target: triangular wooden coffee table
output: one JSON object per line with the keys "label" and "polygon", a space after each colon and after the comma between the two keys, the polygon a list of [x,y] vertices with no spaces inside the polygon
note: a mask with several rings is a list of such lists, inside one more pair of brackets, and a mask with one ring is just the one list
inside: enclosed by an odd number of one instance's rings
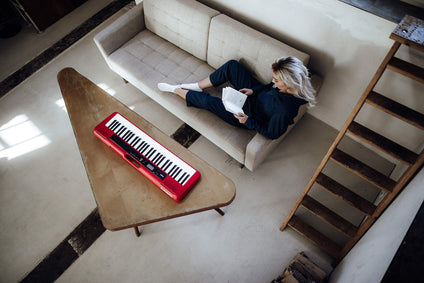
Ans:
{"label": "triangular wooden coffee table", "polygon": [[[222,215],[224,214],[219,208],[230,204],[235,198],[235,186],[232,181],[165,134],[83,76],[71,68],[66,68],[58,73],[58,80],[82,158],[98,208],[103,225],[106,229],[114,231],[133,227],[139,237],[138,226],[207,210],[214,209]],[[93,129],[109,115],[116,111],[120,113],[175,154],[201,172],[201,179],[181,202],[175,202],[103,143],[93,133]]]}

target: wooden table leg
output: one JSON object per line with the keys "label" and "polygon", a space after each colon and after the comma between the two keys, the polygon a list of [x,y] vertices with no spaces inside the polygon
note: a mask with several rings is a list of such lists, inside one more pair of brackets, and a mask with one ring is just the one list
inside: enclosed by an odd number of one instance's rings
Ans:
{"label": "wooden table leg", "polygon": [[222,216],[223,216],[226,214],[219,208],[214,209]]}
{"label": "wooden table leg", "polygon": [[140,237],[141,234],[138,227],[133,227],[136,235],[138,237]]}

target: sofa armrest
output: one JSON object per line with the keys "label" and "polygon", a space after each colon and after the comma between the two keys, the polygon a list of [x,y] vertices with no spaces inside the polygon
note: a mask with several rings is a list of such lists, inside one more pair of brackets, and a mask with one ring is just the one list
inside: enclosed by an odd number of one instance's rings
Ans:
{"label": "sofa armrest", "polygon": [[251,141],[247,144],[244,164],[247,169],[254,171],[265,159],[279,144],[286,136],[302,117],[303,117],[307,110],[307,104],[300,106],[298,114],[294,119],[294,123],[289,126],[284,134],[277,139],[269,139],[258,133],[253,137]]}
{"label": "sofa armrest", "polygon": [[263,161],[269,154],[281,141],[284,138],[285,134],[278,138],[273,140],[269,139],[258,133],[257,133],[248,144],[246,149],[245,162],[244,164],[246,168],[250,170],[250,171],[254,171]]}
{"label": "sofa armrest", "polygon": [[143,4],[142,2],[133,8],[120,17],[94,37],[94,40],[101,53],[105,59],[112,53],[140,32],[145,29],[144,17],[143,10]]}

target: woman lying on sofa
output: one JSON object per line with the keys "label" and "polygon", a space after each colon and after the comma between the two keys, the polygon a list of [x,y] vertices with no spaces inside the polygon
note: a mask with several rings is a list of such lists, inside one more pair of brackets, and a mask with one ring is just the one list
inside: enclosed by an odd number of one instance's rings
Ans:
{"label": "woman lying on sofa", "polygon": [[[196,83],[173,85],[159,82],[158,87],[161,91],[173,92],[186,100],[187,105],[209,110],[228,123],[235,126],[255,130],[269,139],[276,139],[284,133],[289,125],[294,123],[293,119],[296,117],[300,106],[307,103],[312,106],[316,103],[314,90],[311,84],[307,69],[300,60],[294,57],[282,57],[272,64],[273,81],[269,84],[263,85],[258,82],[245,67],[235,60],[231,60],[220,67],[206,78]],[[220,85],[229,81],[235,88],[248,96],[243,107],[245,114],[241,113],[235,115],[225,110],[221,98],[212,96],[204,92],[203,89]]]}

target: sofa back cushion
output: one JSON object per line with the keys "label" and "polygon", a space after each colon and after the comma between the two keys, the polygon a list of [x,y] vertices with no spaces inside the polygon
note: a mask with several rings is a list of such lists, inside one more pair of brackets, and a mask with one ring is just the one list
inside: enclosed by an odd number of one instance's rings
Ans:
{"label": "sofa back cushion", "polygon": [[271,82],[272,76],[271,65],[276,59],[285,56],[293,56],[298,58],[307,66],[309,59],[309,55],[293,48],[281,42],[251,28],[223,14],[220,14],[212,19],[209,34],[209,39],[207,59],[207,63],[213,67],[217,68],[229,60],[234,59],[239,61],[252,72],[261,83],[265,84]]}
{"label": "sofa back cushion", "polygon": [[207,52],[208,36],[211,18],[219,14],[219,12],[213,9],[193,0],[143,0],[145,22],[146,28],[163,38],[200,59],[206,61]]}

